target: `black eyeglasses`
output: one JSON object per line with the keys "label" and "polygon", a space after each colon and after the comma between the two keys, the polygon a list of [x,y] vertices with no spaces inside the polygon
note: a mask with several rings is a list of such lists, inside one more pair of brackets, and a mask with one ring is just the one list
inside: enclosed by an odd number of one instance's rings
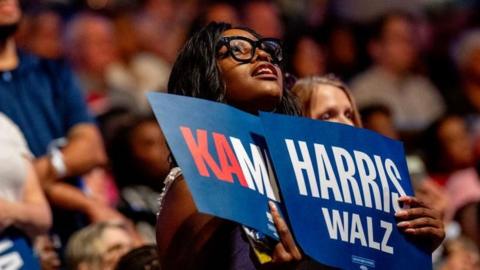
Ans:
{"label": "black eyeglasses", "polygon": [[263,38],[255,41],[245,37],[241,36],[230,36],[228,37],[222,37],[219,42],[218,50],[223,46],[227,46],[227,52],[223,53],[219,53],[219,57],[225,57],[229,55],[233,57],[236,61],[244,63],[250,62],[254,58],[257,47],[269,54],[272,59],[272,63],[280,63],[283,59],[283,53],[280,40],[273,38]]}

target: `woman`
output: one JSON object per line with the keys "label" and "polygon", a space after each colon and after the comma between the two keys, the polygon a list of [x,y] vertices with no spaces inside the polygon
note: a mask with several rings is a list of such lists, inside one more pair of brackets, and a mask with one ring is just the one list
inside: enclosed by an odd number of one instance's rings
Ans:
{"label": "woman", "polygon": [[[169,82],[169,93],[207,99],[225,103],[254,114],[261,110],[294,115],[298,114],[298,109],[289,92],[284,89],[283,73],[279,65],[283,59],[281,48],[277,40],[262,38],[252,30],[243,28],[233,28],[227,24],[212,23],[197,33],[188,41],[175,62]],[[157,241],[162,269],[259,269],[260,267],[255,259],[250,257],[250,246],[238,229],[239,225],[207,215],[198,212],[185,182],[178,170],[172,170],[166,181],[166,190],[161,201],[161,207],[157,222]],[[302,255],[297,247],[287,226],[276,210],[272,206],[273,219],[280,236],[280,241],[274,247],[271,254],[272,260],[266,267],[285,269],[296,266],[296,262],[302,260]]]}
{"label": "woman", "polygon": [[131,229],[128,224],[120,222],[109,221],[91,224],[79,230],[72,235],[67,244],[65,253],[66,259],[67,269],[76,270],[111,270],[115,269],[117,263],[121,257],[135,247],[135,239],[132,238]]}
{"label": "woman", "polygon": [[28,149],[24,138],[17,126],[12,123],[4,114],[0,113],[0,218],[0,241],[14,236],[22,238],[27,242],[34,239],[34,237],[47,232],[51,225],[51,212],[36,175],[31,161],[32,155]]}
{"label": "woman", "polygon": [[[310,118],[344,124],[357,127],[361,127],[362,125],[359,113],[349,89],[341,80],[330,74],[326,76],[316,76],[304,78],[297,81],[293,87],[292,90],[299,100],[302,106],[303,115]],[[433,251],[441,242],[444,237],[444,229],[440,211],[434,210],[431,206],[426,206],[424,202],[418,198],[405,196],[400,198],[399,200],[413,209],[398,212],[396,215],[399,221],[398,226],[402,231],[410,235],[417,236],[418,242],[430,251]]]}
{"label": "woman", "polygon": [[127,253],[122,256],[118,262],[115,269],[116,270],[161,270],[160,263],[158,257],[156,245],[144,245],[131,250]]}
{"label": "woman", "polygon": [[170,153],[161,130],[153,115],[144,116],[127,114],[119,116],[125,126],[119,127],[114,134],[111,141],[108,145],[108,152],[111,162],[111,166],[115,181],[120,191],[120,201],[117,207],[127,217],[133,221],[138,232],[142,235],[144,240],[154,244],[156,217],[158,209],[158,198],[163,186],[162,182],[168,174],[170,169],[168,160]]}
{"label": "woman", "polygon": [[[280,64],[283,59],[281,47],[276,39],[263,39],[253,31],[248,29],[233,28],[227,24],[212,23],[195,34],[184,46],[173,67],[168,87],[170,93],[206,99],[226,103],[248,112],[256,114],[260,110],[296,115],[299,111],[289,92],[284,88],[283,75]],[[250,258],[250,249],[238,225],[198,212],[183,177],[176,170],[166,179],[171,179],[173,183],[166,186],[168,191],[162,200],[162,204],[157,223],[157,241],[162,269],[257,269],[256,262]],[[276,210],[271,209],[282,241],[275,246],[272,256],[272,264],[285,261],[300,260],[301,255],[285,223]]]}
{"label": "woman", "polygon": [[326,121],[341,123],[353,126],[360,127],[362,126],[360,117],[352,96],[347,86],[333,75],[329,75],[325,76],[316,76],[304,78],[297,81],[291,90],[298,98],[301,104],[303,115],[310,118]]}

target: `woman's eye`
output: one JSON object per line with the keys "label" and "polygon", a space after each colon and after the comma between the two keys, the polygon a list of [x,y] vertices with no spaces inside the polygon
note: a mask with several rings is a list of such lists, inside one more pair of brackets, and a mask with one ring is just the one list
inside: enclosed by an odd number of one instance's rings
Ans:
{"label": "woman's eye", "polygon": [[235,46],[231,46],[231,49],[234,54],[244,54],[248,53],[248,49],[244,46],[237,45]]}
{"label": "woman's eye", "polygon": [[353,120],[353,113],[350,111],[346,111],[348,112],[344,112],[346,113],[344,114],[346,118],[351,119],[349,120]]}
{"label": "woman's eye", "polygon": [[241,52],[242,51],[240,47],[238,46],[235,46],[231,47],[232,51],[235,52]]}
{"label": "woman's eye", "polygon": [[321,114],[319,118],[319,120],[324,120],[324,121],[328,120],[332,118],[332,114],[330,112],[326,112],[326,113]]}

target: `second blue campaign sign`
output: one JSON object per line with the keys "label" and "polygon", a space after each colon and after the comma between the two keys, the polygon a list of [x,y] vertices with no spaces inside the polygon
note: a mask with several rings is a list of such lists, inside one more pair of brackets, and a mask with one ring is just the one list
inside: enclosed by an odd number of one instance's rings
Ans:
{"label": "second blue campaign sign", "polygon": [[432,269],[430,254],[421,250],[407,239],[397,228],[394,214],[400,208],[396,200],[403,195],[413,195],[402,144],[370,131],[334,123],[268,113],[260,113],[268,147],[272,157],[282,195],[296,241],[307,254],[323,263],[345,269]]}

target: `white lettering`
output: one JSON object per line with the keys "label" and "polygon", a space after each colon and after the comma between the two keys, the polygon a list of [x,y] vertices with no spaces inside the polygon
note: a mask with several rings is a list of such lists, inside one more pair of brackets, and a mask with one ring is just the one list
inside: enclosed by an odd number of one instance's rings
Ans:
{"label": "white lettering", "polygon": [[394,254],[394,250],[392,246],[388,246],[388,241],[392,232],[392,224],[388,222],[381,220],[381,224],[380,222],[381,227],[385,229],[385,231],[381,244],[381,249],[382,251],[390,254]]}
{"label": "white lettering", "polygon": [[351,226],[350,239],[350,243],[355,244],[355,239],[360,239],[361,245],[363,246],[367,246],[367,242],[365,238],[365,235],[359,215],[354,213],[353,212],[351,222],[352,222]]}
{"label": "white lettering", "polygon": [[380,246],[379,242],[375,242],[373,235],[374,236],[372,221],[372,219],[371,217],[367,217],[367,226],[368,242],[368,246],[375,249],[380,250]]}
{"label": "white lettering", "polygon": [[[353,160],[351,156],[345,149],[338,147],[333,146],[332,149],[337,167],[338,173],[339,178],[342,190],[344,202],[348,203],[352,203],[349,185],[352,189],[356,205],[363,206],[362,199],[359,187],[357,181],[354,177],[355,171],[355,166]],[[343,165],[346,164],[346,166]]]}
{"label": "white lettering", "polygon": [[327,227],[328,232],[331,239],[338,239],[338,231],[340,234],[341,240],[345,242],[349,241],[348,240],[348,213],[344,211],[343,214],[343,223],[338,210],[332,210],[332,216],[331,218],[327,208],[322,208],[322,210],[325,220]]}
{"label": "white lettering", "polygon": [[234,137],[230,137],[230,140],[244,175],[249,188],[253,190],[257,190],[261,194],[266,193],[267,197],[272,200],[278,201],[274,194],[272,189],[271,184],[264,161],[262,157],[260,148],[254,144],[250,144],[251,154],[252,154],[253,162],[250,159],[242,143],[239,139]]}
{"label": "white lettering", "polygon": [[385,162],[385,166],[387,173],[387,174],[390,180],[393,184],[396,189],[400,194],[393,192],[392,193],[392,204],[395,212],[399,211],[401,208],[398,202],[398,198],[401,196],[405,196],[406,194],[399,182],[401,179],[399,172],[395,164],[392,160],[388,159],[387,158]]}
{"label": "white lettering", "polygon": [[366,154],[362,152],[358,151],[354,151],[354,154],[356,161],[361,182],[364,197],[365,207],[372,207],[370,188],[372,189],[373,197],[374,195],[375,206],[377,210],[382,210],[382,206],[379,187],[375,181],[377,176],[374,164],[370,157]]}
{"label": "white lettering", "polygon": [[382,187],[383,201],[383,211],[387,213],[391,212],[390,211],[390,188],[385,174],[385,170],[380,156],[375,155],[374,157],[375,163],[376,164]]}
{"label": "white lettering", "polygon": [[[0,269],[5,270],[17,270],[22,268],[23,264],[24,264],[22,259],[18,252],[9,252],[11,253],[4,254],[0,256]],[[12,247],[13,247],[13,243],[11,240],[7,239],[0,242],[0,253],[4,252]]]}
{"label": "white lettering", "polygon": [[300,160],[297,154],[296,148],[293,140],[287,139],[285,141],[289,154],[295,174],[296,179],[298,188],[301,195],[308,196],[308,195],[303,174],[303,170],[305,170],[309,181],[310,187],[312,193],[312,197],[319,197],[318,187],[313,167],[311,160],[306,143],[307,142],[301,141],[298,142],[299,144],[303,159],[303,161]]}
{"label": "white lettering", "polygon": [[324,145],[318,144],[314,144],[315,152],[319,174],[319,182],[321,190],[321,199],[329,199],[329,194],[328,190],[331,189],[333,193],[335,201],[343,202],[341,193],[331,164],[326,151]]}

